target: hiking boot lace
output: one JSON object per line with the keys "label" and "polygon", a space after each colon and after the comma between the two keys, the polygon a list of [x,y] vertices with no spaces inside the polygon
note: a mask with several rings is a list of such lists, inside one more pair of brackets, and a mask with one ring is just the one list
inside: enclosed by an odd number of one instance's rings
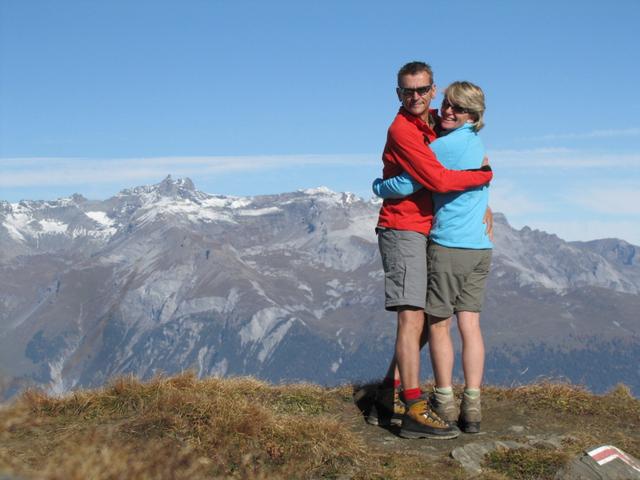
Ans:
{"label": "hiking boot lace", "polygon": [[445,428],[448,425],[432,410],[431,410],[426,403],[421,405],[420,412],[419,410],[418,414]]}

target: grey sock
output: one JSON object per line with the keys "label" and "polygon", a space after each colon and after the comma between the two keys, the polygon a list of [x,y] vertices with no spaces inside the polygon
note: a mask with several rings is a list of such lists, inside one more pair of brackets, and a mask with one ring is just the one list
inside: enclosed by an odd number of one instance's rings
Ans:
{"label": "grey sock", "polygon": [[453,390],[451,386],[447,387],[435,387],[434,390],[437,393],[446,396],[452,396],[453,394]]}
{"label": "grey sock", "polygon": [[464,393],[464,395],[468,396],[471,399],[476,399],[480,397],[480,389],[473,389],[465,388]]}

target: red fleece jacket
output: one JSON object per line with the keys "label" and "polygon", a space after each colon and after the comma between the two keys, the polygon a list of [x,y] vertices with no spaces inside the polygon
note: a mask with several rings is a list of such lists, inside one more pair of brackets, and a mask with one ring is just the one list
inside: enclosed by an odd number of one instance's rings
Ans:
{"label": "red fleece jacket", "polygon": [[[383,154],[383,178],[389,178],[401,174],[404,170],[425,187],[411,195],[401,199],[388,199],[384,201],[379,214],[378,227],[414,231],[429,235],[433,217],[432,192],[444,193],[454,191],[461,191],[486,184],[492,179],[492,172],[488,170],[461,171],[445,169],[427,145],[436,138],[436,134],[432,128],[420,118],[410,114],[402,107],[388,130],[387,140]],[[436,111],[432,109],[431,114],[435,115]]]}

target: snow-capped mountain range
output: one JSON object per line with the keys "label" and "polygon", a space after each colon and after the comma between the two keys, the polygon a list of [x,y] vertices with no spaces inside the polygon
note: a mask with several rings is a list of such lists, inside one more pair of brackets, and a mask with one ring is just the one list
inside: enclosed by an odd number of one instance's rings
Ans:
{"label": "snow-capped mountain range", "polygon": [[[190,180],[167,178],[158,184],[126,190],[104,201],[92,201],[78,195],[55,201],[0,202],[0,375],[4,380],[6,397],[33,382],[58,393],[80,386],[96,386],[117,374],[134,373],[145,378],[157,373],[195,369],[201,376],[249,374],[272,380],[307,380],[327,384],[367,380],[381,376],[391,354],[395,330],[395,316],[383,310],[383,277],[374,230],[380,202],[322,188],[283,194],[240,198],[198,192]],[[526,382],[538,376],[564,376],[600,391],[621,380],[640,390],[640,323],[637,318],[640,305],[640,272],[637,247],[616,239],[569,243],[545,232],[510,227],[502,215],[497,214],[493,266],[482,322],[487,346],[487,381],[492,382]]]}

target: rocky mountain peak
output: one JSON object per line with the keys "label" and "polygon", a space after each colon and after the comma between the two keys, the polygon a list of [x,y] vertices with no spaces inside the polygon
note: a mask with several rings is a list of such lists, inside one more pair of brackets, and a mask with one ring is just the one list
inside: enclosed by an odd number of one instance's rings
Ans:
{"label": "rocky mountain peak", "polygon": [[143,202],[150,201],[156,201],[162,198],[177,199],[200,200],[207,197],[207,195],[197,190],[192,180],[187,177],[175,179],[169,174],[158,184],[139,186],[132,189],[126,189],[121,191],[117,197],[128,197],[133,196],[141,198]]}
{"label": "rocky mountain peak", "polygon": [[601,255],[609,260],[617,264],[631,267],[639,265],[638,247],[635,246],[623,240],[611,238],[603,239],[582,242],[570,242],[574,245],[583,246]]}
{"label": "rocky mountain peak", "polygon": [[79,204],[87,202],[87,198],[80,194],[76,193],[75,193],[71,196],[71,200],[77,204]]}
{"label": "rocky mountain peak", "polygon": [[171,175],[167,175],[164,180],[163,180],[155,186],[158,193],[167,196],[178,196],[182,193],[189,192],[195,192],[196,188],[191,179],[187,177],[174,180]]}
{"label": "rocky mountain peak", "polygon": [[308,197],[326,204],[331,204],[341,206],[346,206],[362,200],[360,197],[350,192],[336,192],[325,186],[320,186],[318,187],[298,191],[307,197]]}
{"label": "rocky mountain peak", "polygon": [[174,197],[179,197],[190,196],[197,191],[192,180],[187,177],[173,180],[170,174],[158,184],[155,186],[157,192],[163,196]]}

